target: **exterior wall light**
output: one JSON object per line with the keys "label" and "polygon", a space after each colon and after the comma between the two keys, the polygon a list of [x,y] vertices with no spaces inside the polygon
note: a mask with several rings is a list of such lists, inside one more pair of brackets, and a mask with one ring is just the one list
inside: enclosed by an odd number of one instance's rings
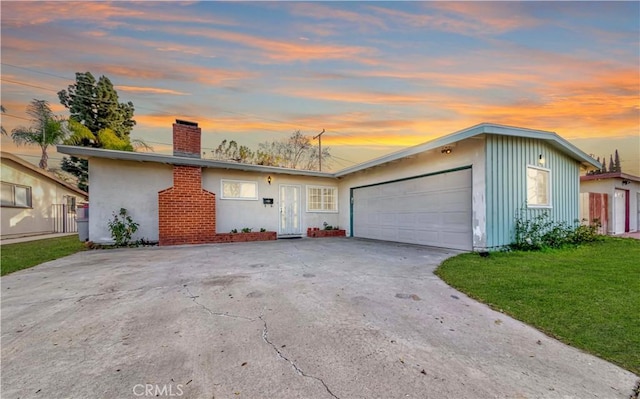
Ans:
{"label": "exterior wall light", "polygon": [[448,146],[446,146],[442,148],[441,153],[444,154],[451,154],[452,152],[452,148]]}
{"label": "exterior wall light", "polygon": [[539,161],[538,161],[541,166],[545,164],[545,159],[543,155],[541,153],[539,156]]}
{"label": "exterior wall light", "polygon": [[270,175],[269,175],[267,179],[268,184],[271,185],[272,179]]}

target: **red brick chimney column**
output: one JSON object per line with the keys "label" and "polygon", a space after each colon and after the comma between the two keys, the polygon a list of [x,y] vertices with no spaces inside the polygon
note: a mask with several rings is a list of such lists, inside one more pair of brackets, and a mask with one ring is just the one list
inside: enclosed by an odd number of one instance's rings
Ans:
{"label": "red brick chimney column", "polygon": [[[173,187],[158,192],[159,210],[159,245],[173,245],[206,243],[215,241],[216,229],[215,200],[215,194],[202,189],[202,168],[198,166],[174,165],[173,170]],[[174,125],[174,155],[200,158],[200,130],[195,123],[178,121]]]}
{"label": "red brick chimney column", "polygon": [[180,120],[176,120],[176,123],[173,124],[173,150],[174,156],[188,157],[195,158],[200,158],[201,146],[201,129],[199,128],[197,123]]}

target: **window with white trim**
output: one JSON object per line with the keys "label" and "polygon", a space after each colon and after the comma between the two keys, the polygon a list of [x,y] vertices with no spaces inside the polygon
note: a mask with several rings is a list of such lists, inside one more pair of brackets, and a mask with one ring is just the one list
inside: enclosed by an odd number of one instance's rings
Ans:
{"label": "window with white trim", "polygon": [[253,181],[221,180],[221,198],[224,199],[249,200],[258,200],[258,191],[257,182]]}
{"label": "window with white trim", "polygon": [[551,170],[532,166],[527,166],[527,205],[530,207],[551,207],[550,171]]}
{"label": "window with white trim", "polygon": [[307,212],[338,212],[337,187],[321,186],[307,186]]}
{"label": "window with white trim", "polygon": [[32,200],[31,187],[18,185],[10,183],[2,182],[1,185],[1,205],[4,206],[15,207],[30,208],[32,205]]}

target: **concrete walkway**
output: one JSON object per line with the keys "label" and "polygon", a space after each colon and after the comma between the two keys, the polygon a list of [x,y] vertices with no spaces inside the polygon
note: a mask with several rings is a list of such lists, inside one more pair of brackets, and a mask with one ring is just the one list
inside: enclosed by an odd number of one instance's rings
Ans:
{"label": "concrete walkway", "polygon": [[415,246],[350,239],[332,238],[192,246],[85,251],[1,278],[2,398],[126,398],[149,397],[214,398],[341,398],[547,398],[552,399],[629,398],[639,377],[612,364],[561,343],[528,326],[471,299],[445,284],[432,273],[436,266],[456,252]]}
{"label": "concrete walkway", "polygon": [[17,243],[34,241],[52,238],[64,237],[65,236],[78,235],[78,233],[53,233],[49,234],[45,234],[29,236],[13,238],[0,239],[0,246],[5,245]]}

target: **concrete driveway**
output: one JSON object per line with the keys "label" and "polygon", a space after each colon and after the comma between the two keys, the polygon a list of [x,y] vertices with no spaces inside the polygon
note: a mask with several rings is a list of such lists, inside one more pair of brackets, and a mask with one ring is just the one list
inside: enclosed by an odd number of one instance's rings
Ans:
{"label": "concrete driveway", "polygon": [[415,246],[348,239],[307,239],[254,243],[88,251],[1,278],[2,398],[134,398],[138,397],[239,398],[629,398],[638,376],[560,343],[523,324],[474,301],[443,283],[432,272],[437,265],[455,252]]}

